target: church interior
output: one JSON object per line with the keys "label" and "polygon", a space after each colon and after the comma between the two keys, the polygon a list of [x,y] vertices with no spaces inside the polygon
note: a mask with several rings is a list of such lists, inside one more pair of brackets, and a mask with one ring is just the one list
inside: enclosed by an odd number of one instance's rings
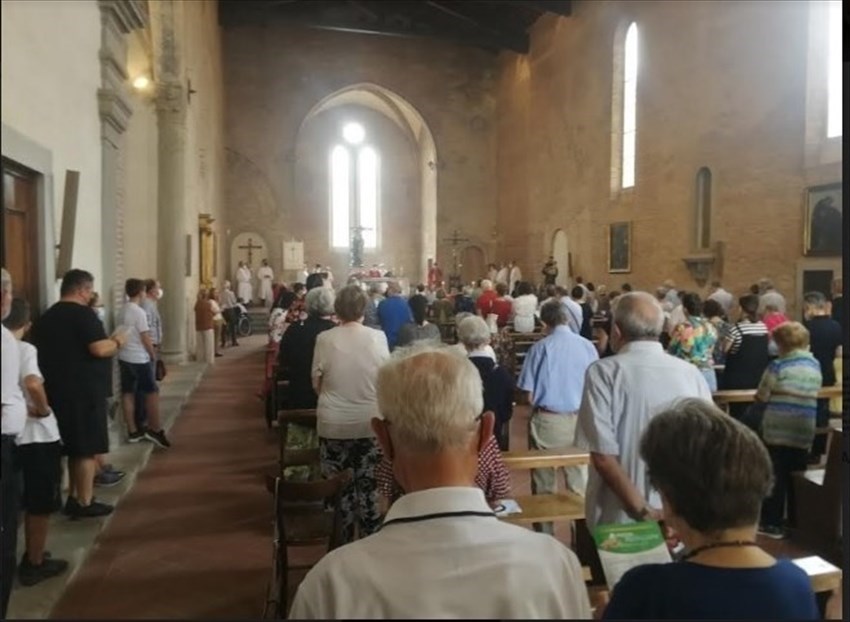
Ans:
{"label": "church interior", "polygon": [[[814,390],[825,415],[811,428],[827,440],[820,460],[791,475],[816,484],[807,512],[824,520],[792,525],[785,539],[758,538],[759,546],[777,558],[805,559],[821,617],[840,619],[844,610],[846,455],[842,466],[841,344],[848,343],[846,310],[841,305],[847,235],[842,196],[842,2],[835,0],[736,1],[584,0],[6,0],[2,1],[2,265],[11,278],[13,296],[28,301],[34,327],[64,297],[63,278],[72,268],[89,272],[102,306],[103,338],[128,331],[129,280],[151,280],[162,328],[154,356],[164,362],[157,409],[174,447],[128,441],[122,406],[124,359],[115,355],[108,410],[109,460],[126,477],[93,493],[115,507],[111,515],[74,521],[59,511],[51,516],[48,549],[69,567],[36,585],[12,584],[8,619],[285,618],[300,582],[330,548],[320,539],[281,555],[281,483],[298,463],[287,445],[286,390],[290,381],[277,374],[294,306],[299,282],[335,289],[337,305],[352,282],[382,300],[419,291],[429,301],[427,321],[446,345],[460,342],[459,300],[501,283],[513,301],[536,292],[535,302],[570,296],[593,311],[586,338],[598,347],[599,302],[612,293],[646,292],[680,310],[685,291],[706,302],[722,290],[738,313],[745,297],[781,292],[783,321],[808,325],[818,292],[841,329],[832,382]],[[535,509],[529,469],[578,464],[539,443],[530,423],[540,403],[517,387],[506,452],[513,498]],[[578,541],[585,511],[567,491],[548,511],[556,539],[578,553],[594,617],[603,616],[610,593]],[[524,361],[548,333],[538,307],[532,332],[517,331],[516,304],[507,322],[493,308],[491,334],[498,361],[522,385]],[[756,400],[757,385],[728,390],[710,384],[718,409]],[[199,304],[217,289],[216,331],[201,329]],[[15,565],[30,541],[21,517]],[[591,447],[582,464],[596,470]]]}

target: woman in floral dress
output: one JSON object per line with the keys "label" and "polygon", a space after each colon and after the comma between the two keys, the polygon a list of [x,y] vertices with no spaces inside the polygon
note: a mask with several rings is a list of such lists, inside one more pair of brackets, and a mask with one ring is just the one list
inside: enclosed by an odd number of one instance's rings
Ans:
{"label": "woman in floral dress", "polygon": [[702,301],[697,293],[686,293],[682,299],[682,305],[687,319],[673,328],[667,352],[697,366],[703,374],[712,393],[717,391],[717,380],[714,368],[714,359],[713,354],[718,335],[714,325],[702,316]]}

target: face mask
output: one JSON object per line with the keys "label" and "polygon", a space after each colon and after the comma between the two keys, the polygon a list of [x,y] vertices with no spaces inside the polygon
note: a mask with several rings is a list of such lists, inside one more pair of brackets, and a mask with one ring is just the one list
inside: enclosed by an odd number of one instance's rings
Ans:
{"label": "face mask", "polygon": [[159,300],[164,296],[164,291],[161,287],[160,289],[159,287],[156,299]]}

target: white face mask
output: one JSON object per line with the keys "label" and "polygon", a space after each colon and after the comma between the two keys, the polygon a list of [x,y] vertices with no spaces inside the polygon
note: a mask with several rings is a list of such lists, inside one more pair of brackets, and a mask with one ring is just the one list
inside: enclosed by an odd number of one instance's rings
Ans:
{"label": "white face mask", "polygon": [[159,300],[164,296],[164,291],[161,287],[157,290],[157,294],[156,299]]}

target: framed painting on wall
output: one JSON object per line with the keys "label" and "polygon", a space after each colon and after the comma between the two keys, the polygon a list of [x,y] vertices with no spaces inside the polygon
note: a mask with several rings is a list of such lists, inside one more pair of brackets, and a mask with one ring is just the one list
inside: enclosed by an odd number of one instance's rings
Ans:
{"label": "framed painting on wall", "polygon": [[842,252],[842,228],[843,224],[842,197],[842,184],[839,182],[808,188],[806,192],[804,222],[804,254],[808,256],[840,256]]}
{"label": "framed painting on wall", "polygon": [[608,228],[607,242],[608,244],[608,273],[626,273],[631,272],[631,222],[621,222],[619,223],[611,223]]}

